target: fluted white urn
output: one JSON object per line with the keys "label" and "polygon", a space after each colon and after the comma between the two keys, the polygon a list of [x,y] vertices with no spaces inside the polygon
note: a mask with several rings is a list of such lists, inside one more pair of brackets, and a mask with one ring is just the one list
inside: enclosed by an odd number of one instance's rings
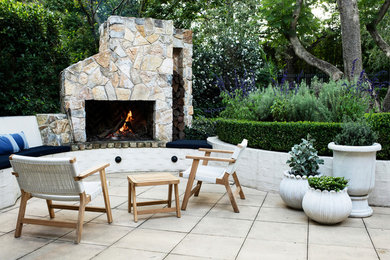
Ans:
{"label": "fluted white urn", "polygon": [[284,176],[280,184],[279,193],[283,201],[290,207],[297,209],[302,209],[302,201],[305,194],[309,187],[307,176],[298,176],[291,174],[287,171],[285,171]]}
{"label": "fluted white urn", "polygon": [[322,191],[317,189],[309,188],[304,197],[302,202],[302,206],[305,213],[308,217],[317,222],[325,224],[335,224],[343,221],[348,218],[352,210],[352,203],[350,198],[347,192],[347,188],[341,191],[336,192],[335,190],[329,191],[326,190]]}
{"label": "fluted white urn", "polygon": [[348,180],[348,193],[351,197],[353,206],[350,217],[367,217],[371,216],[373,212],[372,208],[368,204],[368,195],[373,190],[375,183],[376,152],[381,150],[381,145],[377,143],[370,146],[353,146],[337,145],[332,142],[327,145],[329,149],[333,150],[333,176],[338,177],[343,177]]}

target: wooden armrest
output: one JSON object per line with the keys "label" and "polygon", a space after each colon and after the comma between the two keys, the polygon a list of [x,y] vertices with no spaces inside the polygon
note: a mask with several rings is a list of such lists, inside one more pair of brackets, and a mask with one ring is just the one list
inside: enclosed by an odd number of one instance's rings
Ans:
{"label": "wooden armrest", "polygon": [[91,175],[104,169],[110,165],[109,163],[105,163],[89,169],[81,173],[79,176],[73,178],[77,181],[79,181]]}
{"label": "wooden armrest", "polygon": [[200,156],[195,156],[187,155],[186,158],[189,159],[199,160],[210,161],[217,161],[233,163],[237,160],[230,158],[222,158],[216,157]]}
{"label": "wooden armrest", "polygon": [[213,149],[203,148],[199,148],[199,151],[209,152],[220,153],[225,153],[232,154],[235,152],[228,150],[223,150]]}

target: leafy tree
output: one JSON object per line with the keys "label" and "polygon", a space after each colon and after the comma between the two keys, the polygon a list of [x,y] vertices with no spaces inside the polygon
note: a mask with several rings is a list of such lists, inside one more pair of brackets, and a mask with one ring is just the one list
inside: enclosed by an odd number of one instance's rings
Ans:
{"label": "leafy tree", "polygon": [[42,6],[35,4],[27,4],[10,0],[0,0],[0,103],[0,115],[21,115],[41,113],[55,112],[59,111],[59,72],[69,63],[63,51],[59,40],[58,21],[54,15],[46,10]]}

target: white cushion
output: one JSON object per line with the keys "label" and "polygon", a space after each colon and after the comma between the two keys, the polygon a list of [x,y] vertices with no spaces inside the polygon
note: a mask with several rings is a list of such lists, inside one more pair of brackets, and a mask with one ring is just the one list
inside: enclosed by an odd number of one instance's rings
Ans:
{"label": "white cushion", "polygon": [[[68,201],[79,201],[80,199],[79,195],[71,195],[71,196],[44,194],[38,194],[32,193],[32,196],[40,198],[49,200]],[[100,182],[83,182],[83,187],[84,185],[86,195],[90,195],[91,196],[91,200],[97,197],[102,191],[101,185]]]}
{"label": "white cushion", "polygon": [[[216,183],[216,179],[218,178],[222,178],[224,175],[226,167],[221,167],[209,166],[199,165],[196,173],[195,180],[197,180],[212,183]],[[191,167],[189,168],[183,172],[183,177],[185,178],[189,178],[190,170],[191,172]]]}

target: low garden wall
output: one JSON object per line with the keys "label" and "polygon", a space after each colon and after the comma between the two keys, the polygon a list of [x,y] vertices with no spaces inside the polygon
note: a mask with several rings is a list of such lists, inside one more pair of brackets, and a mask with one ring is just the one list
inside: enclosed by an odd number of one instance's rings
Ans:
{"label": "low garden wall", "polygon": [[[289,168],[286,162],[289,157],[289,154],[285,152],[278,152],[251,148],[247,148],[240,159],[237,172],[240,181],[243,186],[254,188],[264,191],[279,191],[279,185],[283,176],[283,172],[289,169]],[[390,161],[378,160],[376,164],[376,180],[374,189],[370,195],[369,200],[370,205],[381,206],[390,206]],[[224,149],[233,150],[235,145],[223,142],[216,137],[208,137],[208,143],[212,145],[214,149]],[[324,165],[320,165],[320,172],[325,175],[332,176],[332,157],[322,156],[321,157],[324,161]],[[248,145],[251,145],[249,137]],[[237,143],[241,142],[242,139],[236,142]]]}

